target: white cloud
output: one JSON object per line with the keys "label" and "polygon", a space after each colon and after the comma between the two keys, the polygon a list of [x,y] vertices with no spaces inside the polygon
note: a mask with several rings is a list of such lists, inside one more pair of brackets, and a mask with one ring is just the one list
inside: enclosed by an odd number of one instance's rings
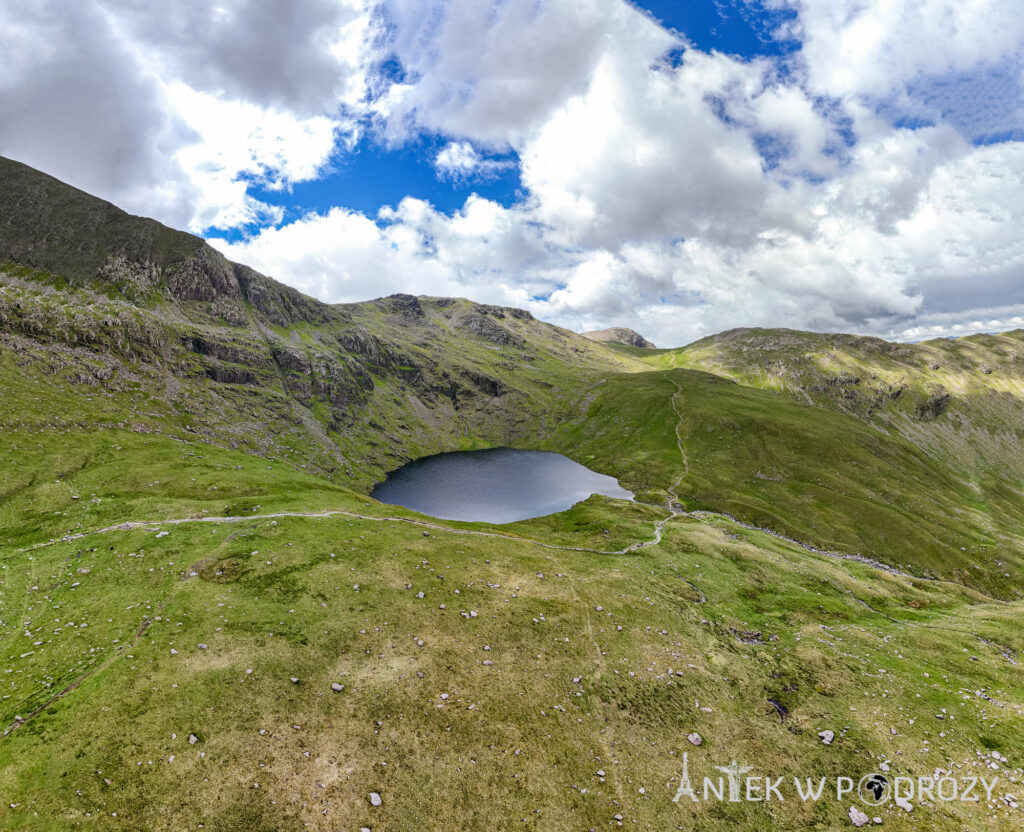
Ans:
{"label": "white cloud", "polygon": [[816,94],[887,107],[893,117],[951,122],[974,137],[1008,130],[1007,109],[1018,132],[1024,128],[1021,91],[1024,86],[1024,16],[1017,0],[901,0],[791,0],[799,14],[796,35],[802,40],[801,59],[806,67],[809,86]]}
{"label": "white cloud", "polygon": [[[802,50],[787,59],[742,59],[694,48],[624,0],[315,0],[305,3],[184,0],[172,20],[144,0],[12,1],[1,9],[0,150],[135,210],[191,228],[265,226],[248,241],[215,244],[232,256],[328,301],[350,301],[397,291],[460,295],[529,307],[535,314],[574,328],[629,324],[665,346],[740,324],[842,329],[910,337],[1017,320],[1024,306],[1023,143],[975,144],[1020,135],[1024,125],[1024,19],[1010,0],[781,0],[799,13],[789,29],[803,40]],[[439,177],[462,185],[519,165],[523,197],[509,208],[475,195],[449,215],[409,196],[371,218],[338,206],[276,228],[283,214],[249,194],[247,182],[286,192],[295,183],[317,179],[366,131],[386,143],[444,140],[428,160]]]}
{"label": "white cloud", "polygon": [[447,143],[434,157],[434,165],[440,177],[460,180],[483,179],[496,175],[512,166],[509,160],[483,158],[471,143],[463,141],[456,141]]}
{"label": "white cloud", "polygon": [[390,45],[409,79],[393,86],[377,105],[389,138],[397,141],[421,129],[470,138],[484,145],[501,148],[518,144],[548,119],[552,109],[586,88],[594,69],[608,48],[636,49],[659,54],[673,45],[676,39],[623,0],[505,0],[497,3],[478,0],[383,0],[382,7],[392,35]]}
{"label": "white cloud", "polygon": [[143,0],[14,0],[0,6],[0,113],[0,151],[136,212],[191,230],[279,220],[281,213],[246,194],[246,180],[280,188],[317,176],[340,141],[350,141],[358,133],[376,29],[371,5],[360,0],[311,0],[298,6],[279,0],[232,0],[214,5],[198,0],[184,0],[172,10]]}
{"label": "white cloud", "polygon": [[402,225],[389,235],[364,215],[336,207],[323,215],[312,214],[281,228],[267,228],[251,241],[234,244],[212,238],[212,243],[229,257],[245,262],[266,273],[284,276],[289,283],[302,291],[329,302],[345,302],[380,296],[395,291],[440,295],[457,294],[457,284],[451,277],[451,269],[436,260],[419,256],[422,243],[412,229]]}
{"label": "white cloud", "polygon": [[248,181],[255,181],[271,190],[281,190],[290,184],[315,179],[333,153],[343,127],[338,121],[321,115],[300,119],[290,113],[268,109],[243,101],[221,99],[178,83],[168,89],[168,100],[186,123],[193,125],[200,139],[182,148],[174,157],[201,194],[189,225],[196,230],[210,227],[223,229],[265,220],[280,222],[281,212],[247,195]]}

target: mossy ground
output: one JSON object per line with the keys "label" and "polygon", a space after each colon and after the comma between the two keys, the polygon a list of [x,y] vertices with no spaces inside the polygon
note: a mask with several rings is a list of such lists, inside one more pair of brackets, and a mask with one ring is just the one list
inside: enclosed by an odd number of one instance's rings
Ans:
{"label": "mossy ground", "polygon": [[[1002,777],[998,795],[1017,790],[1022,743],[1019,604],[993,601],[957,584],[897,576],[854,562],[836,561],[722,519],[672,518],[661,543],[621,555],[557,550],[534,542],[610,550],[648,537],[664,510],[596,498],[560,515],[500,527],[440,522],[430,529],[400,519],[414,516],[294,469],[214,447],[153,436],[94,432],[4,436],[4,459],[32,446],[37,482],[19,492],[3,515],[2,724],[41,711],[0,741],[0,827],[13,830],[118,829],[176,830],[395,829],[606,829],[618,813],[627,828],[780,829],[846,827],[846,803],[673,804],[685,750],[694,776],[735,759],[779,776],[868,773],[888,759],[893,774],[929,775],[937,768]],[[880,810],[887,828],[1016,829],[1020,815],[999,802],[942,804]],[[113,531],[23,551],[23,546],[125,520],[204,516],[239,518]],[[245,515],[326,509],[371,516],[261,519]],[[829,747],[816,734],[827,727],[838,735]],[[1011,760],[992,772],[992,750]],[[684,739],[695,730],[705,739],[698,749]],[[370,791],[383,795],[383,807],[369,806]],[[783,723],[769,698],[789,711]]]}

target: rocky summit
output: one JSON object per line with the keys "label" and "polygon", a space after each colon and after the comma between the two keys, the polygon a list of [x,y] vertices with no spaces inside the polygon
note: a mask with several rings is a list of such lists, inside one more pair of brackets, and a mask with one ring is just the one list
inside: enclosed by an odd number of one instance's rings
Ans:
{"label": "rocky summit", "polygon": [[[326,305],[222,255],[199,238],[132,215],[19,163],[0,159],[0,776],[0,830],[677,829],[1018,829],[1021,824],[1024,615],[1024,331],[904,344],[865,337],[774,329],[736,329],[676,349],[659,349],[629,329],[573,334],[513,308],[401,293],[361,303]],[[495,447],[556,451],[619,482],[635,499],[592,496],[559,513],[501,525],[440,520],[371,499],[372,487],[405,463],[434,453]],[[737,774],[782,780],[783,801],[727,800]],[[792,780],[829,778],[831,793],[802,801]],[[890,795],[877,806],[861,800],[856,785],[867,775],[872,796]],[[977,800],[943,798],[973,779]],[[705,776],[726,798],[704,795]]]}
{"label": "rocky summit", "polygon": [[615,343],[623,344],[627,346],[652,349],[656,346],[634,330],[622,327],[615,327],[607,329],[596,330],[583,333],[584,337],[598,342]]}

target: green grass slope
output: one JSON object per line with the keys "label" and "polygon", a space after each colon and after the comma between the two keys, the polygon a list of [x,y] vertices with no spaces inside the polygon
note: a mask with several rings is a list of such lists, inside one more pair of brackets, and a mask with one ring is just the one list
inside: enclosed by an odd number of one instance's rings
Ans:
{"label": "green grass slope", "polygon": [[988,487],[1013,489],[1012,498],[1019,499],[1024,462],[1021,446],[1024,417],[1024,331],[904,344],[860,336],[742,328],[703,339],[683,348],[640,357],[653,367],[690,367],[729,377],[745,385],[781,392],[797,399],[855,415],[888,432],[899,434],[968,477]]}
{"label": "green grass slope", "polygon": [[[664,491],[671,482],[686,508],[722,512],[822,548],[867,556],[919,575],[951,578],[1000,597],[1017,597],[1021,583],[1020,507],[981,494],[910,442],[882,433],[852,416],[812,406],[698,371],[677,371],[617,375],[595,390],[581,406],[581,416],[566,423],[552,438],[549,448],[571,448],[577,456],[650,493],[645,498],[664,501]],[[680,471],[680,447],[686,458]]]}
{"label": "green grass slope", "polygon": [[[510,528],[410,522],[416,518],[309,475],[237,452],[155,436],[95,432],[77,460],[63,447],[73,435],[36,433],[4,438],[4,458],[51,441],[54,450],[32,457],[41,481],[31,489],[41,502],[30,533],[20,529],[21,509],[4,515],[2,557],[0,790],[0,828],[14,830],[121,829],[316,830],[371,829],[562,830],[610,827],[732,829],[846,828],[847,802],[673,803],[685,750],[693,778],[735,759],[773,777],[857,775],[888,766],[891,776],[932,776],[936,769],[1001,778],[991,803],[916,803],[911,815],[891,804],[875,811],[888,829],[1015,829],[1020,815],[1001,796],[1018,791],[1022,755],[1019,605],[992,601],[954,584],[911,578],[820,555],[720,518],[669,520],[661,543],[620,555],[558,548],[577,545],[593,550],[606,527],[615,541],[650,537],[652,518],[595,504]],[[154,521],[61,542],[62,534],[97,528],[114,519]],[[316,517],[267,516],[295,510],[339,513]],[[837,736],[828,747],[817,736],[827,728]],[[150,479],[131,473],[152,464]]]}

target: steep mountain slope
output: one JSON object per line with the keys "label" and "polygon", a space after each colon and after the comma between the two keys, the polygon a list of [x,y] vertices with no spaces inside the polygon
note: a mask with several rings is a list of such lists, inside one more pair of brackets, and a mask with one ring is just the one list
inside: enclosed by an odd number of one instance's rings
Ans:
{"label": "steep mountain slope", "polygon": [[647,359],[653,367],[691,367],[720,374],[750,386],[783,392],[795,399],[853,415],[891,433],[898,434],[970,479],[984,481],[988,487],[1005,487],[1016,499],[1024,476],[1024,331],[902,344],[853,335],[809,333],[786,330],[739,329],[709,337],[681,349],[664,351]]}
{"label": "steep mountain slope", "polygon": [[529,313],[451,299],[396,296],[361,304],[325,305],[225,258],[198,238],[138,218],[17,163],[0,158],[0,259],[7,258],[0,284],[0,333],[8,349],[20,353],[17,366],[32,363],[75,384],[110,391],[144,390],[161,401],[176,430],[272,455],[300,458],[310,469],[345,477],[364,487],[409,457],[466,446],[507,443],[544,430],[575,397],[604,373],[639,365],[573,333],[533,320]]}

